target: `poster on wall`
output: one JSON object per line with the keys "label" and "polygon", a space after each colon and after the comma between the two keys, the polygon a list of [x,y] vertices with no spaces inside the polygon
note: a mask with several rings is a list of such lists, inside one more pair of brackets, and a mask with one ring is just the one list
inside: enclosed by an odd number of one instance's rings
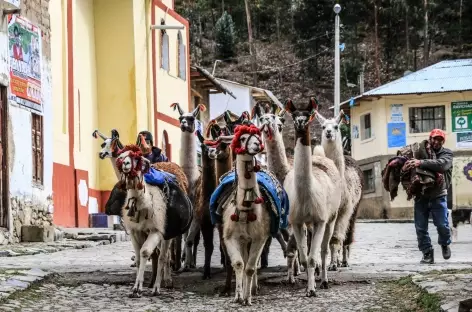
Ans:
{"label": "poster on wall", "polygon": [[[10,8],[20,8],[20,0],[5,0],[3,1],[7,3],[8,4],[10,4]],[[9,8],[8,6],[5,8]]]}
{"label": "poster on wall", "polygon": [[472,132],[472,101],[462,101],[458,102],[451,102],[451,108],[452,126],[453,132]]}
{"label": "poster on wall", "polygon": [[41,32],[39,28],[20,16],[16,15],[9,15],[8,20],[9,54],[10,58],[10,99],[21,105],[37,111],[42,111],[41,98]]}
{"label": "poster on wall", "polygon": [[391,104],[391,114],[390,118],[391,122],[403,122],[403,104]]}
{"label": "poster on wall", "polygon": [[352,128],[352,138],[357,139],[359,138],[359,129],[358,125],[353,125]]}
{"label": "poster on wall", "polygon": [[456,143],[456,147],[460,149],[472,149],[472,132],[467,132],[465,133],[456,133],[456,139],[457,137]]}
{"label": "poster on wall", "polygon": [[406,146],[406,123],[402,122],[398,123],[388,123],[387,125],[388,147],[389,148],[393,148],[402,147]]}

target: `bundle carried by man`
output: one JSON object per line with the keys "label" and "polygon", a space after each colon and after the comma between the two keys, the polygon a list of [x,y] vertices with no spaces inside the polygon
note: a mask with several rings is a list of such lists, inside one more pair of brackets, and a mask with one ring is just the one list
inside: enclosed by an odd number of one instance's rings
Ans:
{"label": "bundle carried by man", "polygon": [[382,180],[384,187],[390,194],[392,202],[398,194],[398,189],[400,182],[407,194],[407,201],[414,197],[423,195],[427,189],[432,187],[441,183],[444,178],[442,174],[422,169],[418,167],[412,168],[408,168],[405,166],[406,162],[412,159],[435,159],[436,155],[432,150],[428,140],[424,140],[419,143],[415,143],[404,147],[397,152],[397,156],[389,159],[388,163],[382,171]]}

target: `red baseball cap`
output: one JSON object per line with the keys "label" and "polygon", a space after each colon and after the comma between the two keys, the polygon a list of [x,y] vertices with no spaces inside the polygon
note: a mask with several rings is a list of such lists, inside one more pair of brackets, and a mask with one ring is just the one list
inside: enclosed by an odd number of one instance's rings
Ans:
{"label": "red baseball cap", "polygon": [[446,135],[444,131],[440,129],[433,129],[430,133],[430,137],[432,138],[436,137],[440,137],[444,139],[444,140],[446,139]]}

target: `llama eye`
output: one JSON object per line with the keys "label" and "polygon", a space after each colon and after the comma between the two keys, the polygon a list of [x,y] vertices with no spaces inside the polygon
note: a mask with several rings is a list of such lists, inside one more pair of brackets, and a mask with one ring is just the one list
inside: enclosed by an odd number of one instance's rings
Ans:
{"label": "llama eye", "polygon": [[334,129],[337,130],[338,130],[338,126],[335,126]]}
{"label": "llama eye", "polygon": [[101,146],[101,148],[105,148],[106,144],[107,143],[102,143]]}
{"label": "llama eye", "polygon": [[322,129],[325,130],[327,128],[324,126],[322,126]]}

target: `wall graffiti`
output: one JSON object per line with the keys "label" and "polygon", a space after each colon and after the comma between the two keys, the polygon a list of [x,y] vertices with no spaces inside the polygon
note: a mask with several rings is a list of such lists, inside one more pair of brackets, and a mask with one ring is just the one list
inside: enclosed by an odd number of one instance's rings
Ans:
{"label": "wall graffiti", "polygon": [[464,166],[463,171],[464,174],[467,179],[467,180],[472,181],[472,162],[469,162],[468,164]]}

